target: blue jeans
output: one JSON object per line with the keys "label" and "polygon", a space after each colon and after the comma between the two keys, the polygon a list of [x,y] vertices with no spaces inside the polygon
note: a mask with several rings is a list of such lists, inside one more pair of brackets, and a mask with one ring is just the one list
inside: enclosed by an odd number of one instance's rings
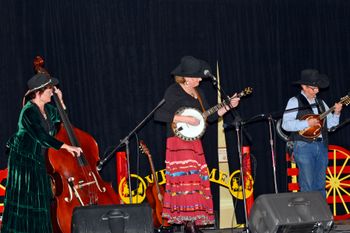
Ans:
{"label": "blue jeans", "polygon": [[312,143],[301,141],[295,141],[294,146],[294,158],[296,163],[299,170],[298,181],[301,191],[305,192],[310,191],[321,191],[323,195],[326,199],[325,184],[326,186],[326,171],[328,164],[328,149],[323,142],[318,141],[310,142]]}

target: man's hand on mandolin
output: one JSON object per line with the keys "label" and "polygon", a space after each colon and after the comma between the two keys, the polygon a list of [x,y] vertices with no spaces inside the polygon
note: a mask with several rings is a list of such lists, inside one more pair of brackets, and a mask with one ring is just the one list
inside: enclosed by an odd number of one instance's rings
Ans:
{"label": "man's hand on mandolin", "polygon": [[321,125],[319,119],[315,118],[310,118],[307,120],[309,127],[315,127],[316,126],[321,127]]}
{"label": "man's hand on mandolin", "polygon": [[339,101],[339,103],[335,103],[334,108],[335,106],[334,110],[334,114],[339,115],[340,115],[340,113],[342,109],[342,105],[343,106]]}

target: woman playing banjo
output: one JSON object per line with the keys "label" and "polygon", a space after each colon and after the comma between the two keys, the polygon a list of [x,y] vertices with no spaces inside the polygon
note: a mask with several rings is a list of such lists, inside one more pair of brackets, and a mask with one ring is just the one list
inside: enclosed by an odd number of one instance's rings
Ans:
{"label": "woman playing banjo", "polygon": [[[155,112],[155,120],[167,123],[166,170],[166,189],[163,200],[163,216],[170,224],[185,224],[185,233],[191,233],[202,232],[196,227],[210,224],[214,224],[214,216],[212,198],[209,181],[209,175],[200,137],[193,137],[192,139],[177,136],[173,129],[175,124],[180,122],[190,126],[197,126],[202,122],[197,117],[180,113],[179,109],[188,108],[193,108],[204,112],[208,105],[202,90],[198,87],[203,78],[207,77],[205,72],[210,70],[208,63],[191,56],[186,56],[181,59],[181,63],[170,73],[175,79],[175,83],[169,86],[165,93],[165,104]],[[210,120],[214,120],[228,111],[228,106],[223,106],[210,116]],[[239,103],[240,98],[234,96],[230,100],[231,107],[236,107]],[[176,129],[181,132],[182,127]]]}

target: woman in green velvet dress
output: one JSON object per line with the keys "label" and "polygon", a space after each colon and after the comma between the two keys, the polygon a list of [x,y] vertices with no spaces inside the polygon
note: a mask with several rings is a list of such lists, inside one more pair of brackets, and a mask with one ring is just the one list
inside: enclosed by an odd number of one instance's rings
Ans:
{"label": "woman in green velvet dress", "polygon": [[5,205],[1,232],[5,233],[9,232],[14,233],[48,233],[52,232],[52,228],[50,214],[50,203],[52,196],[50,181],[47,174],[44,155],[47,148],[61,149],[65,149],[74,156],[79,156],[81,152],[81,148],[68,145],[54,138],[55,128],[55,123],[60,122],[60,118],[57,109],[52,105],[48,104],[55,90],[63,106],[62,92],[54,86],[58,84],[58,80],[47,75],[43,74],[37,74],[30,79],[27,84],[29,89],[24,98],[28,99],[21,111],[18,123],[18,130],[14,136],[9,140],[8,145],[10,150],[8,161],[8,175],[6,188]]}

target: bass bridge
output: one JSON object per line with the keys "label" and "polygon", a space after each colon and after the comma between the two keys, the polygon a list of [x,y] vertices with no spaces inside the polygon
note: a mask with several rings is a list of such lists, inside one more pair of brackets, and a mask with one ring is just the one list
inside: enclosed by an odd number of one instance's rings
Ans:
{"label": "bass bridge", "polygon": [[[75,182],[75,178],[70,176],[67,180],[69,193],[69,197],[65,197],[64,200],[67,202],[71,202],[75,196],[78,200],[81,206],[85,206],[86,205],[83,200],[82,196],[90,196],[88,197],[94,196],[96,200],[93,201],[97,203],[98,197],[94,192],[96,190],[95,186],[99,192],[106,192],[106,188],[100,186],[97,179],[95,174],[93,172],[89,172],[89,177],[92,177],[92,180],[88,181],[83,180],[79,180],[76,185]],[[89,203],[88,204],[92,203],[91,202],[90,197],[89,199]]]}

